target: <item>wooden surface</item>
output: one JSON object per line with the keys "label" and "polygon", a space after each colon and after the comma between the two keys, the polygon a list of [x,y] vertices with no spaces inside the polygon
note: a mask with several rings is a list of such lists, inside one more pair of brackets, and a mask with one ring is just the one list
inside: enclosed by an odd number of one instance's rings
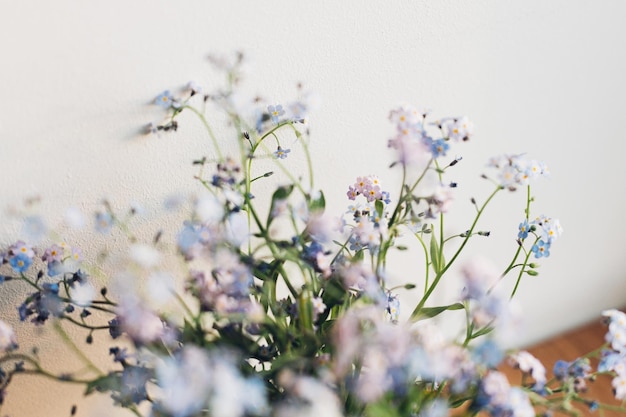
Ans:
{"label": "wooden surface", "polygon": [[[553,377],[552,369],[555,362],[561,360],[571,361],[598,348],[604,343],[604,338],[608,327],[599,320],[551,339],[527,349],[532,354],[540,360],[546,368],[548,379]],[[614,399],[611,383],[612,377],[604,375],[599,377],[593,382],[588,382],[588,390],[584,397],[615,406],[620,406],[621,402]],[[592,412],[584,405],[580,405],[581,416],[596,416],[601,417],[626,416],[626,414],[608,410],[600,410]],[[505,372],[511,381],[520,382],[520,372],[507,365],[501,367],[501,371]],[[595,371],[597,365],[597,360],[591,359],[591,365]],[[555,413],[554,417],[566,414]]]}

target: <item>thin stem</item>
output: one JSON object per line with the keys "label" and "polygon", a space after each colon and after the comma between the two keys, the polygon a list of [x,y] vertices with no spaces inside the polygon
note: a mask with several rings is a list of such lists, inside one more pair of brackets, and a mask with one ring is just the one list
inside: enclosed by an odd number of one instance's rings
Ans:
{"label": "thin stem", "polygon": [[[525,271],[525,268],[528,263],[529,258],[532,253],[533,253],[532,250],[531,250],[526,253],[526,255],[522,267],[520,270],[516,283],[510,297],[512,299],[514,296],[516,292],[521,281],[522,276]],[[535,245],[540,239],[538,236],[535,241]]]}
{"label": "thin stem", "polygon": [[504,189],[499,185],[490,195],[480,208],[470,228],[466,237],[451,259],[445,266],[436,276],[433,282],[427,291],[413,311],[409,319],[415,319],[438,284],[441,278],[454,262],[457,258],[467,243],[478,221],[486,207],[499,191]]}
{"label": "thin stem", "polygon": [[62,327],[59,321],[54,321],[54,327],[55,329],[69,348],[82,360],[87,367],[101,376],[105,373],[99,369],[76,345]]}
{"label": "thin stem", "polygon": [[207,130],[212,141],[215,149],[218,156],[219,160],[223,160],[224,159],[218,142],[216,137],[205,116],[199,111],[193,107],[185,104],[184,108],[188,109],[195,113],[201,121]]}

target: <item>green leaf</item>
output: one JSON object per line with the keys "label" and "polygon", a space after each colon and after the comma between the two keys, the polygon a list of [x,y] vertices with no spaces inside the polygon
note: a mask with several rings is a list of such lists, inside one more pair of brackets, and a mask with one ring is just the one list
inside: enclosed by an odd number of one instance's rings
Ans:
{"label": "green leaf", "polygon": [[84,395],[89,395],[96,391],[99,392],[116,391],[120,389],[122,385],[121,375],[114,373],[109,373],[109,374],[98,378],[94,380],[87,383],[86,390]]}
{"label": "green leaf", "polygon": [[383,217],[384,207],[384,203],[380,200],[376,200],[375,203],[375,209],[378,215],[378,217],[382,218]]}
{"label": "green leaf", "polygon": [[493,331],[494,329],[494,327],[488,326],[482,329],[481,329],[475,333],[472,334],[471,338],[473,339],[487,334]]}
{"label": "green leaf", "polygon": [[268,215],[267,226],[269,226],[273,219],[273,214],[278,203],[283,200],[287,199],[293,190],[294,186],[292,184],[287,186],[282,186],[277,188],[273,194],[271,203],[271,207],[270,211]]}
{"label": "green leaf", "polygon": [[325,208],[325,198],[323,192],[319,191],[319,197],[315,199],[311,199],[309,203],[309,210],[312,212],[323,212]]}
{"label": "green leaf", "polygon": [[438,274],[441,270],[442,266],[440,264],[440,253],[438,243],[436,238],[433,233],[430,240],[430,250],[431,262],[435,273]]}
{"label": "green leaf", "polygon": [[539,275],[539,272],[534,270],[527,270],[525,271],[528,275],[532,276],[536,276]]}
{"label": "green leaf", "polygon": [[398,412],[397,407],[391,404],[380,402],[368,405],[366,409],[366,416],[377,417],[400,417],[399,410]]}
{"label": "green leaf", "polygon": [[204,340],[204,334],[202,329],[198,327],[193,323],[185,319],[182,331],[181,340],[184,343],[192,343],[202,345]]}
{"label": "green leaf", "polygon": [[420,310],[416,316],[412,317],[413,322],[425,319],[432,318],[440,314],[445,311],[450,310],[460,310],[465,308],[462,303],[449,304],[451,305],[432,307],[425,307]]}

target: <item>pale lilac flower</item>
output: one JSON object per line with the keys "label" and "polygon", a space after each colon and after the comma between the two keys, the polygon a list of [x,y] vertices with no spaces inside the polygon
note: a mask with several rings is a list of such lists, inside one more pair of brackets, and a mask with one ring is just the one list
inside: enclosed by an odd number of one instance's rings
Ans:
{"label": "pale lilac flower", "polygon": [[403,164],[404,165],[426,165],[429,160],[430,154],[430,150],[426,144],[421,139],[411,135],[400,134],[388,141],[388,147],[396,150],[397,154],[395,161]]}
{"label": "pale lilac flower", "polygon": [[367,192],[367,190],[371,185],[371,181],[369,177],[364,176],[360,176],[356,178],[356,183],[355,181],[354,187],[358,193],[363,194]]}
{"label": "pale lilac flower", "polygon": [[446,213],[449,209],[453,200],[453,196],[452,189],[449,185],[439,184],[435,189],[433,194],[428,201],[431,203],[429,207],[429,216],[434,216],[440,213]]}
{"label": "pale lilac flower", "polygon": [[33,247],[29,244],[21,240],[19,240],[9,247],[9,254],[14,256],[21,255],[26,257],[31,260],[34,258],[35,254]]}
{"label": "pale lilac flower", "polygon": [[359,193],[355,187],[351,186],[349,186],[349,188],[347,192],[347,195],[350,200],[355,200]]}
{"label": "pale lilac flower", "polygon": [[156,313],[148,308],[133,294],[128,294],[121,299],[117,311],[118,317],[122,328],[128,335],[134,341],[141,344],[147,344],[158,340],[165,335],[164,327],[163,323]]}
{"label": "pale lilac flower", "polygon": [[333,236],[337,234],[342,225],[341,220],[324,212],[318,212],[310,214],[307,224],[306,229],[310,236],[316,241],[322,243],[327,243],[332,241]]}
{"label": "pale lilac flower", "polygon": [[64,254],[64,249],[61,245],[54,244],[45,250],[42,256],[42,260],[47,263],[56,262],[61,262],[63,258]]}
{"label": "pale lilac flower", "polygon": [[374,275],[370,268],[361,263],[352,263],[341,267],[339,271],[339,274],[342,278],[344,284],[347,288],[364,290],[367,285],[367,281],[376,280]]}
{"label": "pale lilac flower", "polygon": [[500,277],[500,274],[494,264],[485,258],[478,257],[474,257],[464,264],[461,270],[464,278],[465,286],[463,292],[463,299],[473,299],[478,300],[485,296],[489,290],[497,283]]}
{"label": "pale lilac flower", "polygon": [[319,314],[321,314],[325,311],[327,307],[324,303],[321,297],[313,297],[311,301],[313,307],[313,311],[316,318]]}

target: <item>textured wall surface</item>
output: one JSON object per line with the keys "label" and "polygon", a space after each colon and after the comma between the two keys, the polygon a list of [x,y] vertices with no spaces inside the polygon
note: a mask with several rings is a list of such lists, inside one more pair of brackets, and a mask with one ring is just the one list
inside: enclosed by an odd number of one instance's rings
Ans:
{"label": "textured wall surface", "polygon": [[[449,231],[467,228],[469,197],[485,198],[491,188],[478,178],[490,156],[502,153],[524,153],[549,163],[553,177],[536,185],[534,212],[560,218],[565,231],[536,277],[526,277],[518,296],[526,316],[524,332],[508,342],[522,346],[599,316],[601,309],[626,305],[623,248],[625,234],[623,184],[626,177],[623,121],[626,97],[626,28],[623,24],[626,2],[527,1],[523,2],[473,1],[319,2],[226,2],[145,0],[96,2],[60,0],[25,2],[1,2],[0,7],[0,242],[9,244],[20,232],[12,211],[39,211],[54,223],[71,204],[89,213],[105,195],[116,208],[141,203],[149,217],[168,194],[194,190],[190,160],[207,153],[208,141],[194,122],[174,135],[141,136],[141,128],[162,114],[150,101],[164,89],[176,90],[191,80],[217,85],[206,58],[209,53],[244,50],[254,63],[245,87],[278,102],[292,97],[298,81],[318,93],[322,103],[311,119],[313,157],[319,176],[316,184],[326,191],[331,209],[345,210],[345,190],[357,175],[377,174],[393,189],[394,174],[386,169],[391,159],[385,144],[393,131],[386,117],[393,106],[406,102],[433,108],[435,116],[466,115],[476,123],[474,139],[457,150],[464,157],[457,179],[460,189],[448,223]],[[524,194],[504,194],[488,211],[481,228],[493,231],[491,238],[476,243],[472,251],[491,257],[505,266],[515,250],[516,227],[523,215]],[[12,388],[2,414],[14,416],[66,416],[75,400],[58,384],[47,384],[25,377]],[[18,334],[22,347],[41,340],[53,361],[72,364],[77,358],[44,330],[19,325]],[[16,325],[15,290],[2,286],[2,317]],[[403,280],[412,275],[412,259],[399,259],[392,278]],[[441,301],[454,298],[459,286],[449,281],[438,296]],[[80,416],[108,415],[100,402],[94,411],[79,405]],[[23,200],[37,196],[42,200],[35,208],[24,208]],[[88,254],[96,238],[81,240]]]}

